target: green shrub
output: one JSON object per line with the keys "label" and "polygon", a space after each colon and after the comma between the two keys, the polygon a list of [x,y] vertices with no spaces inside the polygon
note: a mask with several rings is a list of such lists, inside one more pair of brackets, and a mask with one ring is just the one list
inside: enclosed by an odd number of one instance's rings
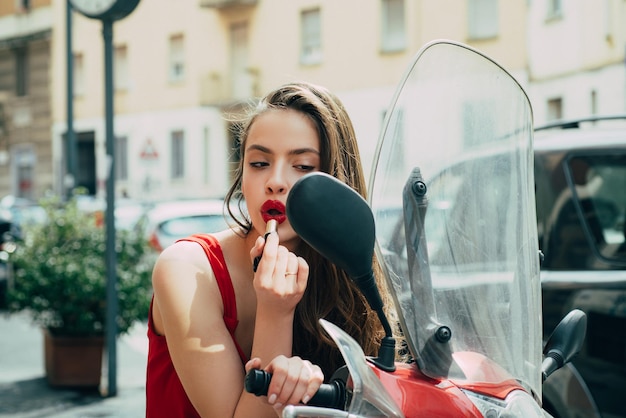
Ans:
{"label": "green shrub", "polygon": [[[106,321],[106,231],[104,225],[98,225],[97,218],[78,209],[76,199],[72,198],[63,205],[57,197],[40,202],[48,214],[48,222],[25,228],[23,240],[17,244],[9,259],[13,266],[13,280],[8,292],[8,309],[12,312],[28,310],[36,324],[49,329],[54,335],[103,335]],[[119,334],[125,333],[133,323],[147,318],[151,294],[151,273],[155,255],[148,245],[142,230],[132,231],[117,231],[116,236],[118,308],[117,325]]]}

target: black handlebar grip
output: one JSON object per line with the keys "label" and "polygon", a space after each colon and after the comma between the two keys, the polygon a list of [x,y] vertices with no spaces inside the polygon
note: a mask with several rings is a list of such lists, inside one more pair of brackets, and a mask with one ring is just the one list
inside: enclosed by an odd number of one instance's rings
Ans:
{"label": "black handlebar grip", "polygon": [[[335,380],[327,384],[322,384],[314,396],[307,403],[307,405],[325,407],[342,410],[345,408],[345,386],[341,380]],[[252,369],[247,374],[245,378],[244,384],[246,391],[257,396],[266,396],[271,379],[272,375],[264,370]]]}
{"label": "black handlebar grip", "polygon": [[271,374],[259,369],[251,369],[246,375],[244,383],[246,391],[253,394],[257,396],[262,396],[267,395],[268,388],[271,380]]}

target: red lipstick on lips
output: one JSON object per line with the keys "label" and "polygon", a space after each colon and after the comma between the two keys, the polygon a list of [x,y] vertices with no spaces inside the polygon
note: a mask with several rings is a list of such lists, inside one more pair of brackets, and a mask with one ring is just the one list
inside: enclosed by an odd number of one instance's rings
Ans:
{"label": "red lipstick on lips", "polygon": [[268,200],[264,202],[261,208],[261,212],[263,220],[267,223],[270,220],[274,219],[279,224],[283,223],[286,219],[286,212],[285,205],[281,201],[277,200]]}

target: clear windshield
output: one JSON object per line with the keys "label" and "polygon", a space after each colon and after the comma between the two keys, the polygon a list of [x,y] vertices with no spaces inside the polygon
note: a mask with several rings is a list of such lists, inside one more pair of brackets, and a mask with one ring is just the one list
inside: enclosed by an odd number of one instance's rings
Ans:
{"label": "clear windshield", "polygon": [[[398,89],[381,134],[370,183],[370,203],[374,213],[377,231],[377,250],[398,308],[401,324],[411,352],[421,370],[429,376],[466,380],[476,379],[461,360],[464,352],[478,353],[493,361],[540,396],[541,328],[539,266],[532,164],[532,113],[528,99],[519,84],[504,70],[488,58],[465,46],[446,41],[438,41],[427,45],[418,53]],[[480,380],[489,382],[489,376],[481,376]]]}

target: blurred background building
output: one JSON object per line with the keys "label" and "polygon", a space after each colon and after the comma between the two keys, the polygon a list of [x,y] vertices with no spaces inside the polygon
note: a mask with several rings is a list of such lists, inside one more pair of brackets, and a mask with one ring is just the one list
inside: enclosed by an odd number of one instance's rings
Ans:
{"label": "blurred background building", "polygon": [[[411,57],[427,42],[443,37],[469,44],[496,60],[520,82],[530,96],[537,126],[554,119],[626,112],[626,0],[437,0],[143,0],[130,16],[114,24],[114,48],[116,193],[141,200],[224,196],[237,161],[231,124],[234,117],[269,90],[285,82],[302,79],[323,85],[335,92],[346,105],[356,129],[367,174],[386,109]],[[66,16],[67,0],[0,0],[0,197],[9,194],[36,199],[48,191],[64,193],[67,170],[67,78]],[[104,58],[101,22],[72,13],[73,108],[78,157],[75,184],[87,188],[92,195],[104,196],[107,167],[104,124]]]}
{"label": "blurred background building", "polygon": [[0,197],[9,194],[29,198],[38,198],[45,189],[54,187],[54,159],[52,151],[53,141],[51,130],[53,124],[52,111],[53,102],[52,93],[52,68],[53,12],[50,1],[40,0],[1,0],[0,5]]}

